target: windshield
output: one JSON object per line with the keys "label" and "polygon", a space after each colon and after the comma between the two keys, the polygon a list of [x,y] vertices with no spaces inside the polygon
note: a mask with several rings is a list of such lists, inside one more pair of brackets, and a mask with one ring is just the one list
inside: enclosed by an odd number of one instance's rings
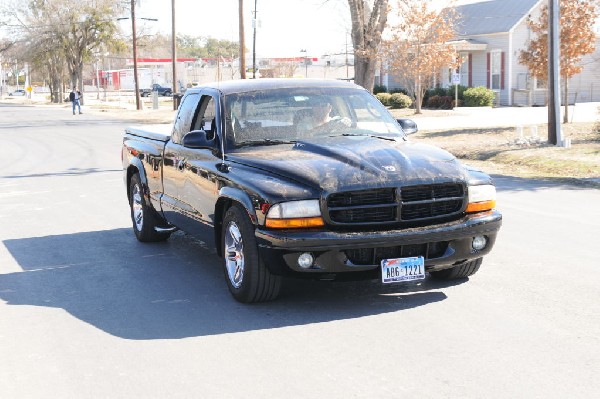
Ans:
{"label": "windshield", "polygon": [[252,145],[264,145],[294,142],[301,140],[308,140],[334,136],[367,135],[390,139],[404,137],[401,127],[378,100],[366,91],[356,88],[287,88],[283,89],[271,89],[232,94],[225,97],[226,125],[227,141],[237,147]]}

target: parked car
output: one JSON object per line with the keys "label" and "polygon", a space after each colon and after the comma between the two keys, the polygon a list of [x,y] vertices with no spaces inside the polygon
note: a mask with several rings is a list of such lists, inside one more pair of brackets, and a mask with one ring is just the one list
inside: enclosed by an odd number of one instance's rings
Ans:
{"label": "parked car", "polygon": [[169,87],[164,87],[158,84],[153,84],[151,88],[145,89],[141,89],[139,94],[143,97],[151,96],[149,95],[153,92],[157,92],[159,96],[171,96],[172,94],[172,89]]}
{"label": "parked car", "polygon": [[26,96],[26,91],[21,89],[19,89],[9,93],[9,96]]}
{"label": "parked car", "polygon": [[276,299],[284,276],[306,277],[325,280],[352,278],[379,279],[383,285],[425,279],[427,274],[440,279],[466,278],[477,272],[484,256],[491,251],[501,224],[502,215],[495,209],[496,191],[491,178],[483,172],[461,164],[456,158],[444,150],[409,140],[407,131],[417,131],[416,123],[406,120],[395,120],[380,102],[365,89],[354,84],[335,80],[291,79],[255,79],[204,84],[186,91],[173,124],[156,127],[127,127],[123,140],[122,155],[125,186],[135,235],[142,242],[166,240],[173,231],[180,229],[198,238],[220,255],[227,285],[235,300],[246,303]]}

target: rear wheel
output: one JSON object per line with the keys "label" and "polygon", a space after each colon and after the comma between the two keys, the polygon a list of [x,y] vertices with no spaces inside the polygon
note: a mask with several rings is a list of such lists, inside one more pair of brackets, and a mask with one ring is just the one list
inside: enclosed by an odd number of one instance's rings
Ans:
{"label": "rear wheel", "polygon": [[226,211],[224,219],[221,244],[223,249],[223,258],[224,272],[229,290],[236,300],[243,303],[262,302],[276,299],[280,292],[282,277],[271,273],[259,257],[253,226],[250,221],[245,210],[238,205],[234,205]]}
{"label": "rear wheel", "polygon": [[147,204],[146,199],[143,193],[143,186],[139,174],[135,173],[132,177],[130,183],[130,196],[129,200],[130,206],[131,216],[134,232],[138,240],[144,242],[152,242],[163,241],[169,238],[170,233],[159,233],[155,231],[155,227],[158,227],[160,218],[152,207]]}
{"label": "rear wheel", "polygon": [[465,262],[451,268],[438,271],[434,271],[430,273],[433,278],[440,280],[449,280],[468,277],[476,273],[479,269],[482,263],[483,258],[479,258],[474,260]]}

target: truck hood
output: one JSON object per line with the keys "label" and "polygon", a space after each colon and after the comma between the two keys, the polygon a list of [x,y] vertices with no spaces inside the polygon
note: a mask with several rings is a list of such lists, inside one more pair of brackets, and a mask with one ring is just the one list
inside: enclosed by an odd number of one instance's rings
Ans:
{"label": "truck hood", "polygon": [[294,144],[250,147],[228,154],[228,160],[293,180],[303,184],[330,192],[388,186],[397,186],[411,184],[423,184],[450,181],[467,181],[467,170],[449,153],[436,147],[402,140],[390,140],[369,136],[344,136],[324,138],[319,140],[299,141]]}

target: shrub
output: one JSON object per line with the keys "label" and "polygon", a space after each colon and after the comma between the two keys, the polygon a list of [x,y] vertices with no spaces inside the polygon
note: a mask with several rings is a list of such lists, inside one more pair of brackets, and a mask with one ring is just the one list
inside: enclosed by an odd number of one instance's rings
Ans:
{"label": "shrub", "polygon": [[486,106],[492,106],[495,98],[495,92],[482,86],[465,90],[463,94],[465,106],[471,107]]}
{"label": "shrub", "polygon": [[428,108],[437,109],[451,109],[452,107],[454,98],[446,95],[442,96],[438,95],[432,95],[428,100],[427,104]]}
{"label": "shrub", "polygon": [[409,108],[412,104],[412,99],[408,96],[406,94],[400,93],[393,93],[395,94],[391,94],[391,96],[389,100],[389,105],[393,108]]}
{"label": "shrub", "polygon": [[377,93],[375,95],[384,106],[390,106],[390,99],[392,96],[392,94],[388,93]]}
{"label": "shrub", "polygon": [[395,88],[388,91],[392,94],[397,93],[401,93],[406,95],[408,96],[409,94],[407,90],[402,88]]}
{"label": "shrub", "polygon": [[384,93],[388,92],[387,91],[387,87],[384,85],[375,85],[373,89],[373,94]]}
{"label": "shrub", "polygon": [[[466,86],[459,85],[457,86],[458,96],[458,100],[460,101],[464,100],[464,92],[469,88]],[[446,95],[452,97],[453,99],[456,97],[455,86],[453,85],[449,86],[446,90]]]}
{"label": "shrub", "polygon": [[429,100],[430,98],[435,96],[439,97],[443,97],[447,95],[447,92],[445,88],[440,87],[437,87],[426,90],[424,95],[423,98],[423,104],[427,104],[428,108],[429,106]]}
{"label": "shrub", "polygon": [[[454,100],[456,95],[454,84],[446,88],[438,87],[426,90],[423,99],[423,103],[432,108],[429,104],[429,98],[433,96],[446,97],[452,97]],[[460,104],[464,101],[464,92],[469,88],[466,86],[458,85],[458,98]],[[435,108],[438,108],[437,105]]]}

